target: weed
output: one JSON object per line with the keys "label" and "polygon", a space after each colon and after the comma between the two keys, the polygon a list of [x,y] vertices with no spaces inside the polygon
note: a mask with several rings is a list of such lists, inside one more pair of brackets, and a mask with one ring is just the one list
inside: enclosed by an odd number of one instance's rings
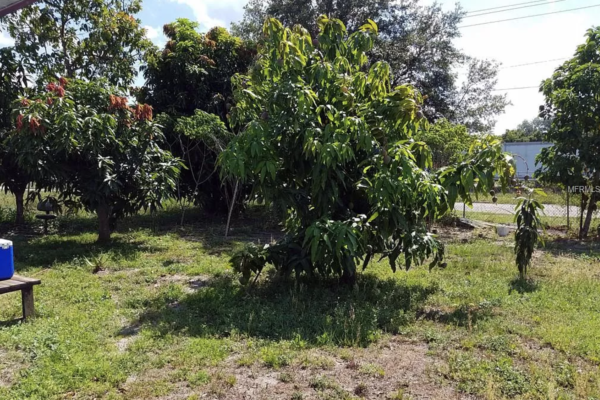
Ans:
{"label": "weed", "polygon": [[383,378],[385,375],[385,371],[381,366],[374,364],[367,364],[360,366],[359,371],[364,374],[379,378]]}
{"label": "weed", "polygon": [[354,394],[360,397],[366,397],[366,396],[368,392],[368,388],[366,384],[362,382],[361,382],[355,387],[354,392]]}
{"label": "weed", "polygon": [[284,383],[289,383],[294,381],[293,377],[290,373],[286,372],[282,372],[284,373],[279,374],[279,380]]}

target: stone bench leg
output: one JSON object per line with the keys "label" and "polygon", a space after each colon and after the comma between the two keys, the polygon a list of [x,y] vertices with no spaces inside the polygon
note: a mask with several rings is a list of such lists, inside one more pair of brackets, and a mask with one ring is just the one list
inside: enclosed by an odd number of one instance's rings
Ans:
{"label": "stone bench leg", "polygon": [[33,317],[35,313],[34,304],[34,298],[33,287],[31,287],[26,289],[22,289],[21,294],[22,292],[22,299],[23,319],[26,320],[31,317]]}

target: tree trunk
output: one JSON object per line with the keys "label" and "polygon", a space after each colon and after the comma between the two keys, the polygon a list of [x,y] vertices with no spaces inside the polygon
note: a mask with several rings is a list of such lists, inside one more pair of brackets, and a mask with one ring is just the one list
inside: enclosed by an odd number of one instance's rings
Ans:
{"label": "tree trunk", "polygon": [[106,204],[102,204],[97,207],[97,213],[99,221],[99,231],[98,242],[109,242],[111,234],[110,223],[110,215],[109,208]]}
{"label": "tree trunk", "polygon": [[583,239],[583,238],[587,238],[589,231],[594,211],[595,211],[596,207],[596,205],[597,197],[595,192],[593,192],[590,196],[585,222],[582,228],[580,237]]}
{"label": "tree trunk", "polygon": [[583,239],[582,235],[583,231],[583,223],[584,215],[587,203],[587,197],[585,193],[582,193],[581,196],[580,214],[579,217],[579,240]]}
{"label": "tree trunk", "polygon": [[16,212],[15,223],[19,225],[25,223],[24,210],[24,198],[25,188],[21,189],[19,189],[14,191],[16,206]]}

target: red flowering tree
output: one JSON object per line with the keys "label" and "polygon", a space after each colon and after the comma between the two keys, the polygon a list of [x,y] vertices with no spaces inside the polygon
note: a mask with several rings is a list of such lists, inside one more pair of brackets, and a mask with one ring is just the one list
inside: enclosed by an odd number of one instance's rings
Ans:
{"label": "red flowering tree", "polygon": [[62,79],[58,82],[47,84],[47,93],[32,99],[21,99],[15,119],[17,131],[10,144],[19,153],[18,162],[24,168],[44,176],[61,195],[66,204],[79,206],[99,216],[99,241],[107,241],[119,218],[146,209],[156,209],[172,189],[179,170],[179,163],[169,152],[161,149],[160,142],[164,139],[158,125],[153,122],[152,106],[138,104],[132,107],[125,95],[103,81],[97,82],[71,81]]}

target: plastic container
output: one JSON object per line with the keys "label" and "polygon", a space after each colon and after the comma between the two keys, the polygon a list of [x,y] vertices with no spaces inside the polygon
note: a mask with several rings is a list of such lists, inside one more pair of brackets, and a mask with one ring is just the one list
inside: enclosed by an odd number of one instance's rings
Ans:
{"label": "plastic container", "polygon": [[509,227],[507,226],[500,225],[498,226],[497,227],[497,232],[500,237],[504,237],[508,236],[509,232]]}
{"label": "plastic container", "polygon": [[0,280],[6,280],[11,279],[14,274],[13,244],[11,241],[0,239]]}

